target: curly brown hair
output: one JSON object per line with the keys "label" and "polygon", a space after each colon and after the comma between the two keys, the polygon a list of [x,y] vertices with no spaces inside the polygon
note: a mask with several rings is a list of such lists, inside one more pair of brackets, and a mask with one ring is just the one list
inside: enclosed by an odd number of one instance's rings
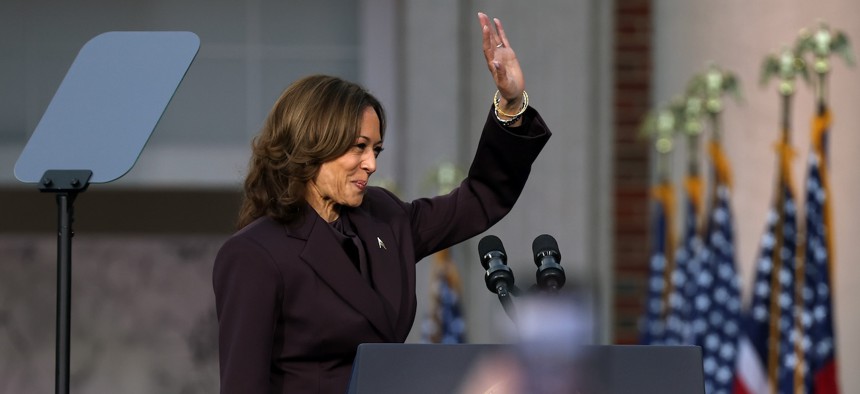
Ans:
{"label": "curly brown hair", "polygon": [[301,79],[288,86],[273,106],[261,131],[254,139],[248,173],[244,182],[244,193],[238,220],[237,227],[242,228],[260,217],[267,216],[286,224],[300,217],[305,197],[307,183],[316,177],[322,164],[341,156],[354,144],[360,129],[362,115],[365,108],[372,107],[380,120],[380,136],[384,137],[386,121],[383,108],[378,100],[361,86],[336,77],[321,75],[313,75]]}

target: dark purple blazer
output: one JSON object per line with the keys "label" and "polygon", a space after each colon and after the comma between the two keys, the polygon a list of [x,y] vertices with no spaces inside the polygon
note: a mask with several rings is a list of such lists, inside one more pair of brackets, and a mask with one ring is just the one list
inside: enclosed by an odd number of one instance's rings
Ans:
{"label": "dark purple blazer", "polygon": [[340,212],[347,215],[366,250],[371,283],[364,279],[337,240],[330,225],[308,207],[303,219],[286,225],[269,218],[260,218],[233,235],[219,251],[214,265],[213,280],[219,324],[221,393],[345,393],[357,345],[370,342],[404,342],[411,328],[416,314],[415,263],[424,257],[484,232],[510,211],[525,185],[532,164],[551,134],[537,112],[529,107],[522,126],[514,133],[500,126],[491,113],[486,123],[468,176],[459,187],[447,195],[404,202],[384,189],[369,187],[361,206]]}

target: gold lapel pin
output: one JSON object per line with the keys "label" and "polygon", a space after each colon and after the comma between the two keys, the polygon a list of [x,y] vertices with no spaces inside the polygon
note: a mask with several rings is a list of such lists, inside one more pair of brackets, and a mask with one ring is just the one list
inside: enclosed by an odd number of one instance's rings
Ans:
{"label": "gold lapel pin", "polygon": [[383,241],[378,237],[377,238],[379,248],[387,250],[387,249]]}

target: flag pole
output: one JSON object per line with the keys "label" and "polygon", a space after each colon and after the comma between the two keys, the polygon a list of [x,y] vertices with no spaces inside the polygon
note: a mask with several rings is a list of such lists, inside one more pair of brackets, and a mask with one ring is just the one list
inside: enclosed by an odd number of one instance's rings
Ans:
{"label": "flag pole", "polygon": [[[805,241],[798,244],[798,262],[795,295],[795,304],[798,311],[796,319],[799,322],[804,313],[809,313],[823,305],[828,305],[824,310],[830,310],[829,306],[833,297],[834,250],[833,243],[834,237],[832,223],[832,196],[829,192],[829,180],[827,169],[828,160],[827,143],[831,121],[831,117],[827,101],[828,89],[827,78],[831,69],[830,57],[834,54],[840,54],[849,66],[853,66],[853,58],[847,37],[843,32],[832,30],[823,21],[819,21],[817,30],[801,29],[795,45],[798,55],[811,54],[810,64],[817,77],[814,85],[816,115],[812,125],[810,170],[807,182],[806,220],[801,222],[800,230]],[[802,387],[808,383],[814,385],[808,389],[816,388],[829,379],[819,379],[815,376],[821,372],[822,362],[828,357],[814,353],[810,355],[800,346],[796,346],[796,357],[800,364],[795,373],[795,387]],[[799,325],[801,330],[810,329],[809,335],[816,335],[810,342],[833,336],[832,329],[823,328],[832,324],[832,314],[826,317],[829,323],[810,322],[810,327]],[[808,288],[815,293],[814,286],[826,285],[827,291],[823,301],[815,300],[808,306],[803,292]],[[823,238],[826,260],[822,261],[813,251],[808,250],[814,241]],[[820,216],[817,220],[823,225],[823,229],[818,229],[817,224],[810,222],[810,215],[815,216],[816,211]],[[829,377],[832,381],[832,389],[836,388],[835,366],[834,371]],[[817,192],[810,189],[815,184],[816,190],[824,193],[824,197],[819,199]],[[810,268],[813,276],[807,278],[807,272]],[[806,380],[806,374],[811,374],[811,378]],[[814,283],[805,283],[809,279]]]}
{"label": "flag pole", "polygon": [[[703,101],[703,109],[707,117],[711,131],[711,152],[721,151],[722,129],[722,124],[720,116],[724,107],[723,96],[727,93],[731,94],[737,102],[742,103],[739,86],[739,81],[734,73],[723,69],[713,63],[709,63],[705,72],[694,76],[688,84],[688,94],[700,97]],[[713,186],[710,191],[709,200],[711,205],[715,204],[717,197],[717,185],[729,185],[729,171],[727,167],[727,161],[718,159],[715,155],[713,162],[714,168],[711,174]],[[704,227],[708,226],[706,217]],[[710,213],[710,208],[705,210]]]}
{"label": "flag pole", "polygon": [[651,111],[644,120],[640,131],[642,135],[651,139],[653,143],[654,150],[657,154],[657,171],[655,184],[652,188],[653,198],[662,205],[665,226],[662,246],[665,263],[663,268],[662,277],[664,285],[660,294],[660,310],[657,318],[664,323],[668,314],[669,296],[673,290],[673,286],[671,278],[675,268],[674,254],[675,250],[675,214],[675,200],[671,180],[670,156],[674,149],[673,137],[680,120],[676,117],[677,113],[670,104],[659,109]]}
{"label": "flag pole", "polygon": [[[701,136],[703,129],[702,119],[703,111],[702,101],[698,96],[688,94],[682,103],[681,107],[683,123],[683,131],[687,138],[688,147],[687,152],[688,163],[687,161],[688,193],[693,199],[695,208],[697,215],[702,213],[704,209],[702,201],[702,184],[700,174],[700,168]],[[702,231],[700,227],[699,232]],[[698,220],[697,223],[701,224]]]}
{"label": "flag pole", "polygon": [[704,240],[701,253],[696,259],[701,270],[699,278],[704,280],[696,291],[703,302],[696,306],[691,328],[693,342],[702,347],[705,370],[705,386],[707,391],[731,390],[736,360],[733,352],[737,345],[737,330],[731,330],[739,324],[740,296],[735,264],[730,198],[730,167],[728,158],[722,148],[722,114],[724,107],[724,95],[731,92],[740,103],[739,84],[736,75],[710,63],[705,71],[693,77],[687,87],[687,95],[700,99],[701,106],[699,119],[706,118],[711,132],[711,140],[708,144],[712,167],[709,172],[712,180],[708,201],[703,203],[705,212],[700,229],[700,239]]}
{"label": "flag pole", "polygon": [[[828,156],[826,140],[831,118],[827,101],[828,91],[827,79],[832,68],[831,56],[835,54],[841,56],[848,66],[854,67],[855,63],[854,56],[847,36],[844,32],[831,29],[824,21],[819,21],[817,29],[813,32],[806,29],[801,30],[796,44],[797,52],[801,55],[812,53],[812,67],[817,76],[817,83],[815,87],[817,116],[814,125],[813,146],[820,159],[819,169],[822,181],[826,185],[829,180],[826,170],[828,161]],[[825,227],[827,231],[825,240],[828,254],[828,276],[833,279],[834,269],[834,251],[832,227],[831,199],[827,198],[824,203],[823,212]]]}
{"label": "flag pole", "polygon": [[779,77],[778,91],[781,99],[781,141],[777,144],[778,170],[775,204],[777,215],[776,226],[774,230],[775,241],[771,257],[772,262],[769,315],[768,352],[767,368],[770,387],[778,388],[780,329],[779,324],[781,310],[778,295],[782,293],[782,284],[780,280],[780,274],[783,262],[781,256],[785,240],[784,228],[786,219],[785,205],[786,201],[786,187],[790,191],[792,186],[790,180],[790,162],[792,154],[790,144],[790,129],[791,99],[796,90],[796,78],[801,76],[808,80],[806,65],[794,50],[786,47],[777,55],[768,55],[765,59],[760,83],[765,86],[772,77]]}

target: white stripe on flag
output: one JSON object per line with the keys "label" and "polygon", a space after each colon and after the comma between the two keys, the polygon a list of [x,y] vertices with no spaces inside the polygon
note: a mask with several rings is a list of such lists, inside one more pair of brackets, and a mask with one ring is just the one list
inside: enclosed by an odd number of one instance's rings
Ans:
{"label": "white stripe on flag", "polygon": [[767,375],[762,362],[759,358],[749,339],[743,334],[740,339],[739,353],[737,360],[737,374],[738,378],[749,394],[766,394],[772,392],[767,381]]}

